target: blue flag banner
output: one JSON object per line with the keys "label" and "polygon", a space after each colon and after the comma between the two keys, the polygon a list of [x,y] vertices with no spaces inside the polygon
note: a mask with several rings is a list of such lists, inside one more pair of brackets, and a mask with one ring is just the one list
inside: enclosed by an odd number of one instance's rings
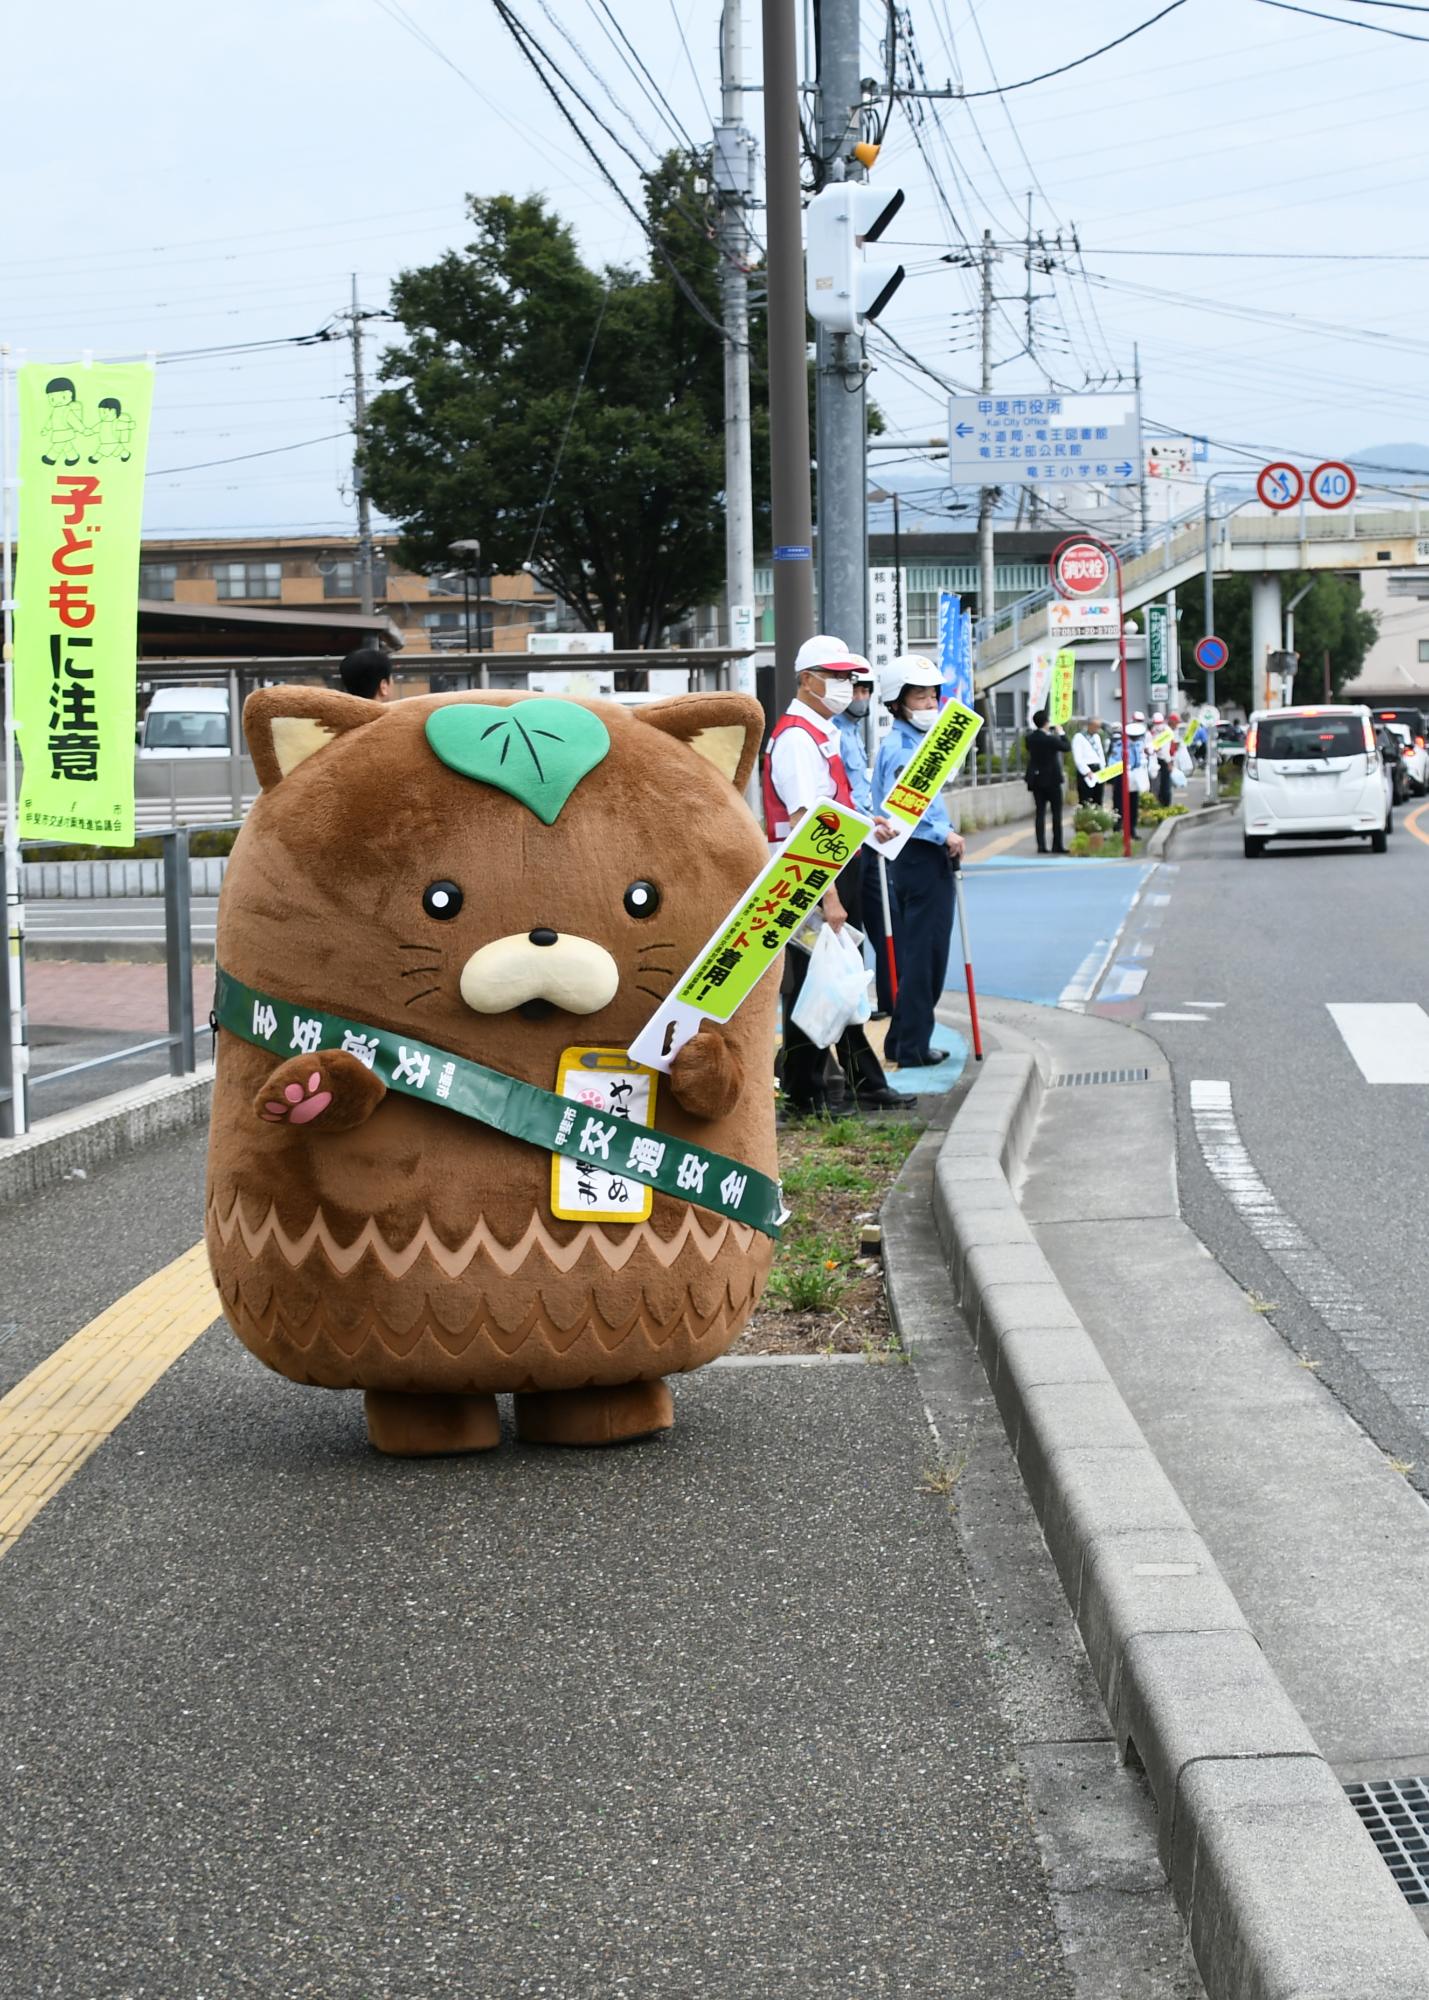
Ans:
{"label": "blue flag banner", "polygon": [[959,593],[944,591],[939,596],[939,664],[942,675],[942,692],[945,697],[971,708],[973,695],[971,616],[962,606]]}

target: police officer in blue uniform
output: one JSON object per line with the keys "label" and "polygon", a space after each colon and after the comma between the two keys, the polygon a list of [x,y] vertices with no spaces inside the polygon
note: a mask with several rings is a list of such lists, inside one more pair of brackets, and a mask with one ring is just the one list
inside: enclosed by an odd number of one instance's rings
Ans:
{"label": "police officer in blue uniform", "polygon": [[[888,865],[897,991],[884,1051],[885,1060],[906,1068],[934,1065],[944,1058],[932,1045],[936,1008],[944,989],[951,943],[955,890],[954,876],[963,851],[963,839],[952,827],[947,809],[940,797],[935,798],[910,839]],[[902,655],[881,671],[879,692],[894,721],[874,763],[873,800],[880,806],[939,715],[941,674],[934,662],[921,655]],[[873,916],[876,898],[865,895],[865,917]]]}

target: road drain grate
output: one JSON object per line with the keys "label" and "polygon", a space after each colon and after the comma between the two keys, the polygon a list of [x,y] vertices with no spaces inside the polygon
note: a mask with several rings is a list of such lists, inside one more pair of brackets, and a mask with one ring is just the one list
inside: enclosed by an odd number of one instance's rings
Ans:
{"label": "road drain grate", "polygon": [[1350,1783],[1345,1792],[1406,1899],[1412,1905],[1429,1905],[1429,1781],[1419,1778]]}
{"label": "road drain grate", "polygon": [[1061,1074],[1051,1077],[1049,1087],[1072,1087],[1098,1085],[1138,1083],[1149,1080],[1150,1073],[1148,1068],[1126,1068]]}

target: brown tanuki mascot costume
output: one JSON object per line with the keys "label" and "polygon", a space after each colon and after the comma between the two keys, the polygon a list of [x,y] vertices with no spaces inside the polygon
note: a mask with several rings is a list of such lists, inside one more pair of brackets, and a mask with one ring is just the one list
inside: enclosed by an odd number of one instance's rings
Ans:
{"label": "brown tanuki mascot costume", "polygon": [[[239,1338],[268,1366],[298,1382],[364,1391],[369,1435],[378,1448],[408,1456],[483,1449],[500,1441],[495,1393],[514,1391],[518,1435],[533,1442],[598,1445],[665,1430],[674,1420],[666,1375],[703,1365],[731,1345],[759,1297],[773,1254],[772,1235],[697,1201],[705,1171],[691,1153],[667,1192],[620,1177],[641,1130],[651,1127],[675,1165],[682,1140],[759,1180],[776,1172],[770,1069],[777,979],[764,979],[723,1029],[703,1028],[655,1083],[624,1052],[766,859],[765,841],[740,797],[763,731],[759,705],[740,695],[688,696],[627,710],[614,703],[501,693],[415,698],[384,707],[329,691],[275,687],[250,697],[243,718],[262,791],[234,848],[219,907],[219,1029],[206,1210],[207,1247],[226,1313]],[[563,1157],[453,1108],[472,1063],[571,1101],[565,1124],[593,1133],[591,1162]]]}

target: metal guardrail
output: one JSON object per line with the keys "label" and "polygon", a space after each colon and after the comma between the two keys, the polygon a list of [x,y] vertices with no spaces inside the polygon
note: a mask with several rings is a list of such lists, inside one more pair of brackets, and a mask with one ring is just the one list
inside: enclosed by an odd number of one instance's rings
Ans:
{"label": "metal guardrail", "polygon": [[[25,1075],[25,1099],[62,1081],[161,1049],[168,1051],[169,1074],[175,1078],[191,1074],[196,1070],[199,1033],[212,1033],[210,1028],[198,1029],[195,1022],[190,887],[190,835],[198,831],[236,831],[241,822],[226,819],[199,827],[177,827],[159,834],[162,847],[168,1030],[165,1034],[38,1075]],[[8,1035],[0,1038],[0,1137],[16,1137],[16,1091]],[[7,953],[0,952],[0,1021],[6,1017],[9,1001],[10,960]],[[71,845],[63,842],[23,842],[22,852]],[[19,967],[23,995],[24,964],[23,948]]]}

